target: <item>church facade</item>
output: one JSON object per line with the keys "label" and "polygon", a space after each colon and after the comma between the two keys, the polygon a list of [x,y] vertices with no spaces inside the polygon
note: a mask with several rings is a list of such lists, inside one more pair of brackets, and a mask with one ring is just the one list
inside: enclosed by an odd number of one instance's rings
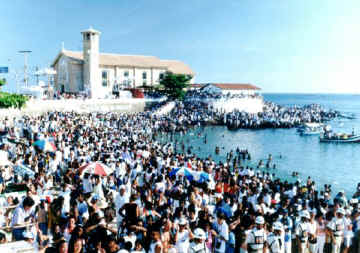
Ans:
{"label": "church facade", "polygon": [[87,93],[94,98],[103,98],[122,88],[133,88],[143,86],[152,86],[157,85],[165,72],[168,71],[178,74],[184,74],[193,76],[191,83],[193,83],[195,74],[187,64],[177,60],[162,60],[154,56],[130,55],[126,55],[103,53],[99,53],[99,44],[100,32],[91,28],[82,32],[83,46],[83,51],[70,51],[63,48],[53,61],[52,66],[57,72],[54,81],[54,91],[73,93]]}

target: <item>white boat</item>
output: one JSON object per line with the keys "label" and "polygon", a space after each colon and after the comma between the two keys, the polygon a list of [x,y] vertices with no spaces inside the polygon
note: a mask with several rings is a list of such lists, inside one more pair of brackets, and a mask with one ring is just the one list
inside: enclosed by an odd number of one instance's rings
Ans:
{"label": "white boat", "polygon": [[319,123],[304,123],[302,126],[297,129],[297,130],[300,134],[301,135],[318,135],[322,133],[323,133],[323,124]]}
{"label": "white boat", "polygon": [[356,143],[360,142],[360,135],[356,135],[348,134],[350,135],[344,134],[335,134],[330,137],[328,136],[320,136],[320,142],[324,142],[341,143]]}

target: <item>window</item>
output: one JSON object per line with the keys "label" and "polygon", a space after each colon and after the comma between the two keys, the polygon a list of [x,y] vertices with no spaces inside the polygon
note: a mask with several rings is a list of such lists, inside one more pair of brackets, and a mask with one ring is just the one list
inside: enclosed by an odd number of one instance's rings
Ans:
{"label": "window", "polygon": [[86,35],[86,39],[89,40],[90,40],[90,33],[87,33]]}
{"label": "window", "polygon": [[124,77],[128,77],[129,75],[129,71],[125,71],[124,73]]}
{"label": "window", "polygon": [[106,87],[107,85],[108,87],[108,72],[106,71],[102,71],[102,86]]}
{"label": "window", "polygon": [[142,75],[143,79],[146,80],[147,78],[147,73],[144,71]]}
{"label": "window", "polygon": [[159,78],[159,80],[162,80],[164,77],[164,73],[160,73]]}
{"label": "window", "polygon": [[147,84],[146,80],[143,80],[143,86],[146,86]]}

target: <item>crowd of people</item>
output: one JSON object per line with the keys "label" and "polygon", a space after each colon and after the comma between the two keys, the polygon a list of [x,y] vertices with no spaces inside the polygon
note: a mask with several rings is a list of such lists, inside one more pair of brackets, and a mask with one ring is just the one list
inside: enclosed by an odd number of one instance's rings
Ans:
{"label": "crowd of people", "polygon": [[[0,121],[0,128],[2,139],[1,154],[5,154],[8,161],[0,163],[0,191],[8,198],[1,198],[0,205],[1,243],[24,240],[40,252],[127,252],[174,253],[195,252],[199,253],[216,252],[222,253],[241,252],[257,253],[324,252],[359,252],[360,210],[360,184],[352,198],[348,200],[344,192],[332,193],[330,185],[318,186],[309,178],[305,184],[283,181],[268,173],[244,165],[240,161],[246,157],[240,151],[233,154],[226,163],[217,163],[209,157],[202,159],[191,152],[177,152],[171,145],[159,143],[156,136],[161,132],[180,131],[213,118],[218,114],[195,103],[178,104],[169,115],[158,115],[152,111],[134,114],[112,113],[93,113],[79,114],[72,112],[51,112],[38,116],[24,116],[20,118],[8,118]],[[52,150],[34,144],[40,140],[51,143]],[[11,195],[10,190],[22,188],[26,189],[23,195]],[[22,174],[15,170],[16,165],[27,168]]]}
{"label": "crowd of people", "polygon": [[296,127],[304,123],[312,122],[321,123],[335,118],[339,116],[338,111],[327,110],[316,104],[307,105],[300,107],[295,105],[293,106],[281,106],[271,102],[264,102],[263,112],[255,114],[245,112],[235,111],[223,115],[223,121],[230,129],[245,128],[250,128],[254,129],[263,128],[289,128]]}

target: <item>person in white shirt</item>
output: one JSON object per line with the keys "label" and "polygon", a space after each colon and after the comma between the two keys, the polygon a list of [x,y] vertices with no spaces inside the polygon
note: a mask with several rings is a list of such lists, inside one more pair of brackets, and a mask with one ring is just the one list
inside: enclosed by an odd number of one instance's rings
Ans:
{"label": "person in white shirt", "polygon": [[226,243],[229,239],[229,230],[228,225],[225,220],[225,214],[221,212],[217,214],[217,221],[213,224],[213,228],[212,233],[215,238],[215,252],[224,253],[226,249]]}
{"label": "person in white shirt", "polygon": [[83,191],[85,195],[85,196],[89,197],[93,191],[93,186],[91,181],[90,174],[86,173],[84,174],[83,185]]}
{"label": "person in white shirt", "polygon": [[26,229],[26,223],[32,220],[30,219],[33,218],[31,211],[33,204],[34,206],[34,201],[33,199],[29,197],[25,197],[21,205],[18,206],[15,210],[12,217],[11,223],[13,239],[16,241],[24,239],[23,238],[23,233]]}
{"label": "person in white shirt", "polygon": [[332,246],[332,253],[340,253],[343,240],[344,236],[344,232],[346,227],[346,221],[344,217],[346,211],[342,208],[338,208],[336,212],[336,217],[335,217],[328,223],[327,227],[329,232],[331,236]]}
{"label": "person in white shirt", "polygon": [[308,243],[310,230],[309,225],[310,215],[308,211],[305,210],[300,213],[301,220],[297,226],[296,227],[295,232],[297,240],[298,250],[299,253],[303,253],[307,252],[308,247]]}
{"label": "person in white shirt", "polygon": [[181,219],[180,217],[179,224],[178,222],[179,227],[176,232],[175,236],[176,248],[178,253],[187,253],[189,249],[189,241],[192,237],[192,233],[191,232],[188,228],[187,226],[188,224],[186,219],[182,217]]}
{"label": "person in white shirt", "polygon": [[160,231],[155,230],[153,231],[152,232],[152,241],[150,245],[149,253],[161,253],[163,252],[163,248],[161,240]]}
{"label": "person in white shirt", "polygon": [[282,222],[275,222],[273,225],[273,232],[269,234],[267,242],[268,246],[269,249],[271,253],[284,253],[284,234],[283,225],[280,223]]}
{"label": "person in white shirt", "polygon": [[318,224],[316,221],[315,217],[317,212],[316,209],[312,209],[310,213],[309,230],[309,249],[310,253],[317,253],[317,247],[318,245],[317,240],[317,236]]}
{"label": "person in white shirt", "polygon": [[206,237],[206,233],[200,228],[196,228],[194,231],[194,239],[189,248],[189,253],[209,253],[209,251],[205,244]]}
{"label": "person in white shirt", "polygon": [[120,192],[116,194],[115,199],[115,203],[116,213],[117,221],[118,225],[121,224],[123,217],[118,213],[120,209],[124,204],[129,202],[129,198],[126,193],[126,189],[125,185],[121,185],[120,188]]}
{"label": "person in white shirt", "polygon": [[346,219],[346,225],[344,235],[344,249],[343,253],[345,253],[349,252],[349,250],[352,244],[352,240],[354,236],[354,232],[352,231],[352,227],[351,212],[348,208],[346,211],[345,221]]}
{"label": "person in white shirt", "polygon": [[251,230],[247,236],[246,241],[247,246],[248,250],[249,253],[263,253],[267,252],[267,235],[264,226],[265,221],[263,217],[262,216],[258,216],[255,220],[256,227]]}

